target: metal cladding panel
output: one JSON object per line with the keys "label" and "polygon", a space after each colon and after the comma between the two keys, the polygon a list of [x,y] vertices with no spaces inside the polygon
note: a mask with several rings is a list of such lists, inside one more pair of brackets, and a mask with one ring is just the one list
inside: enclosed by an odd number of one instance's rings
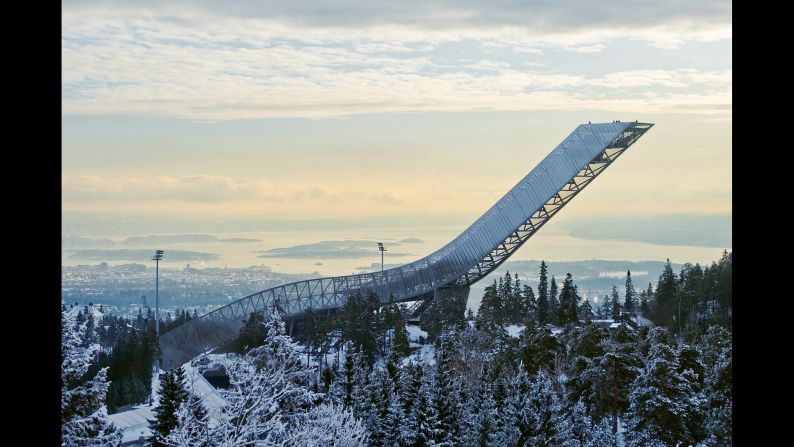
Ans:
{"label": "metal cladding panel", "polygon": [[[260,292],[213,311],[164,334],[160,338],[163,352],[182,352],[194,356],[201,352],[196,350],[234,335],[242,322],[241,313],[260,310],[277,302],[286,313],[293,315],[303,313],[308,302],[316,305],[316,310],[340,307],[349,296],[359,292],[365,295],[369,289],[375,291],[384,304],[392,293],[397,301],[407,301],[428,293],[440,286],[451,284],[475,268],[562,189],[577,174],[619,137],[623,147],[632,142],[653,125],[648,123],[604,123],[580,125],[510,190],[459,236],[429,256],[399,267],[381,272],[311,280],[281,286]],[[173,347],[183,339],[198,339],[183,349]],[[632,126],[634,133],[626,132]]]}

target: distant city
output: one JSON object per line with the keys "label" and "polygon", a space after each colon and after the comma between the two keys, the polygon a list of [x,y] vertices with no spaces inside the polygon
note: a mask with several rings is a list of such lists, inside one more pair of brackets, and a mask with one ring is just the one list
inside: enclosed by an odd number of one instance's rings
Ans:
{"label": "distant city", "polygon": [[[160,268],[160,313],[165,320],[168,313],[174,315],[177,310],[195,310],[201,315],[237,299],[268,288],[296,281],[321,277],[320,272],[302,273],[279,273],[266,264],[242,268],[192,267],[188,262],[183,269]],[[62,267],[62,299],[66,303],[103,305],[105,311],[121,316],[134,317],[148,306],[154,308],[154,267],[138,263],[109,265],[106,261],[101,263]],[[580,295],[594,303],[600,302],[599,298],[610,292],[613,284],[621,288],[629,268],[636,288],[645,288],[649,282],[655,284],[664,267],[664,261],[628,261],[584,260],[580,261],[548,261],[549,277],[554,276],[560,283],[567,273],[571,273],[579,288]],[[484,288],[507,271],[519,275],[519,279],[533,287],[537,286],[540,260],[510,261],[473,286],[467,306],[477,312]],[[368,267],[359,267],[362,272],[380,270],[380,263],[373,263]],[[674,270],[679,271],[682,264],[672,264]]]}

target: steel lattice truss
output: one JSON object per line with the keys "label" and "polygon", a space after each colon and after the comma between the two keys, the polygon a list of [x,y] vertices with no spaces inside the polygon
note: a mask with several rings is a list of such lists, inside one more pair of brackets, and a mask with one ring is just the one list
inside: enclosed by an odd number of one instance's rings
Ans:
{"label": "steel lattice truss", "polygon": [[309,307],[315,310],[337,309],[343,306],[348,297],[357,293],[375,292],[384,304],[392,295],[397,302],[432,300],[434,290],[447,286],[468,286],[483,278],[499,266],[608,166],[651,127],[651,123],[615,123],[581,124],[525,177],[457,238],[425,258],[396,268],[371,273],[306,280],[275,287],[250,295],[213,311],[163,334],[159,340],[164,359],[178,365],[237,336],[243,321],[250,313],[275,306],[287,317],[299,316]]}

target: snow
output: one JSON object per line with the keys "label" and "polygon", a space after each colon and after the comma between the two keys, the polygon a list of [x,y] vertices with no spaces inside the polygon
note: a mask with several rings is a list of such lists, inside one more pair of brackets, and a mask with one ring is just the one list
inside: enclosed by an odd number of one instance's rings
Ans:
{"label": "snow", "polygon": [[515,338],[519,338],[521,333],[525,328],[525,325],[519,325],[511,324],[513,325],[509,325],[504,328],[510,337]]}
{"label": "snow", "polygon": [[[154,399],[150,407],[148,403],[136,406],[127,411],[109,415],[112,422],[119,428],[124,430],[122,443],[138,440],[142,436],[146,438],[150,437],[149,420],[155,420],[152,410],[158,405],[159,374],[154,374],[152,386]],[[219,414],[221,408],[227,404],[216,389],[198,372],[197,367],[192,367],[189,361],[183,365],[189,382],[188,389],[202,396],[202,401],[210,416],[210,426],[216,424],[217,420],[213,415]],[[229,361],[225,355],[209,354],[210,365],[217,363],[224,364]]]}
{"label": "snow", "polygon": [[77,305],[65,311],[64,314],[68,320],[73,321],[76,319],[78,313],[82,312],[86,306],[88,307],[93,316],[94,322],[97,323],[104,317],[104,314],[98,310],[98,307],[94,305],[87,305],[85,306],[81,305]]}
{"label": "snow", "polygon": [[653,322],[650,320],[640,315],[636,315],[634,319],[637,323],[640,326],[644,326],[653,327]]}
{"label": "snow", "polygon": [[159,381],[159,373],[154,373],[152,379],[153,400],[151,406],[147,403],[135,406],[130,410],[109,415],[109,419],[113,422],[116,427],[123,430],[123,434],[122,443],[125,443],[138,440],[142,435],[145,439],[151,436],[151,432],[149,428],[149,420],[154,420],[155,417],[152,411],[158,404],[160,382]]}
{"label": "snow", "polygon": [[138,406],[131,410],[119,413],[109,415],[109,418],[116,427],[123,430],[123,435],[122,442],[125,443],[138,440],[140,437],[147,438],[151,436],[151,432],[149,428],[149,420],[154,420],[155,417],[152,411],[155,407],[147,404]]}
{"label": "snow", "polygon": [[[202,396],[202,402],[210,416],[209,426],[214,426],[218,421],[216,415],[220,414],[221,408],[227,405],[226,401],[220,394],[217,389],[210,384],[198,371],[197,367],[192,366],[190,361],[183,365],[185,372],[185,376],[189,382],[188,389],[194,393]],[[216,354],[210,354],[206,356],[210,359],[210,366],[216,363],[225,364],[229,362],[227,356]]]}
{"label": "snow", "polygon": [[420,336],[427,339],[428,333],[415,325],[405,325],[406,329],[408,333],[409,342],[414,342],[418,343]]}
{"label": "snow", "polygon": [[431,344],[422,344],[418,350],[414,350],[409,356],[403,359],[402,364],[404,366],[411,362],[416,363],[431,365],[435,365],[435,346]]}

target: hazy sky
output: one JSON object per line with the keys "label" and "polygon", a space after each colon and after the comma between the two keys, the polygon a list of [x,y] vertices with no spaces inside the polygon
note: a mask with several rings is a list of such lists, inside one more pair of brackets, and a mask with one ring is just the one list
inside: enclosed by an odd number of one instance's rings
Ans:
{"label": "hazy sky", "polygon": [[168,216],[263,216],[288,219],[386,215],[479,215],[511,187],[580,123],[640,119],[657,125],[560,214],[560,219],[607,215],[731,213],[732,10],[730,1],[428,1],[374,2],[367,0],[292,2],[282,1],[68,1],[63,2],[62,78],[63,143],[63,210],[93,213],[157,214]]}

